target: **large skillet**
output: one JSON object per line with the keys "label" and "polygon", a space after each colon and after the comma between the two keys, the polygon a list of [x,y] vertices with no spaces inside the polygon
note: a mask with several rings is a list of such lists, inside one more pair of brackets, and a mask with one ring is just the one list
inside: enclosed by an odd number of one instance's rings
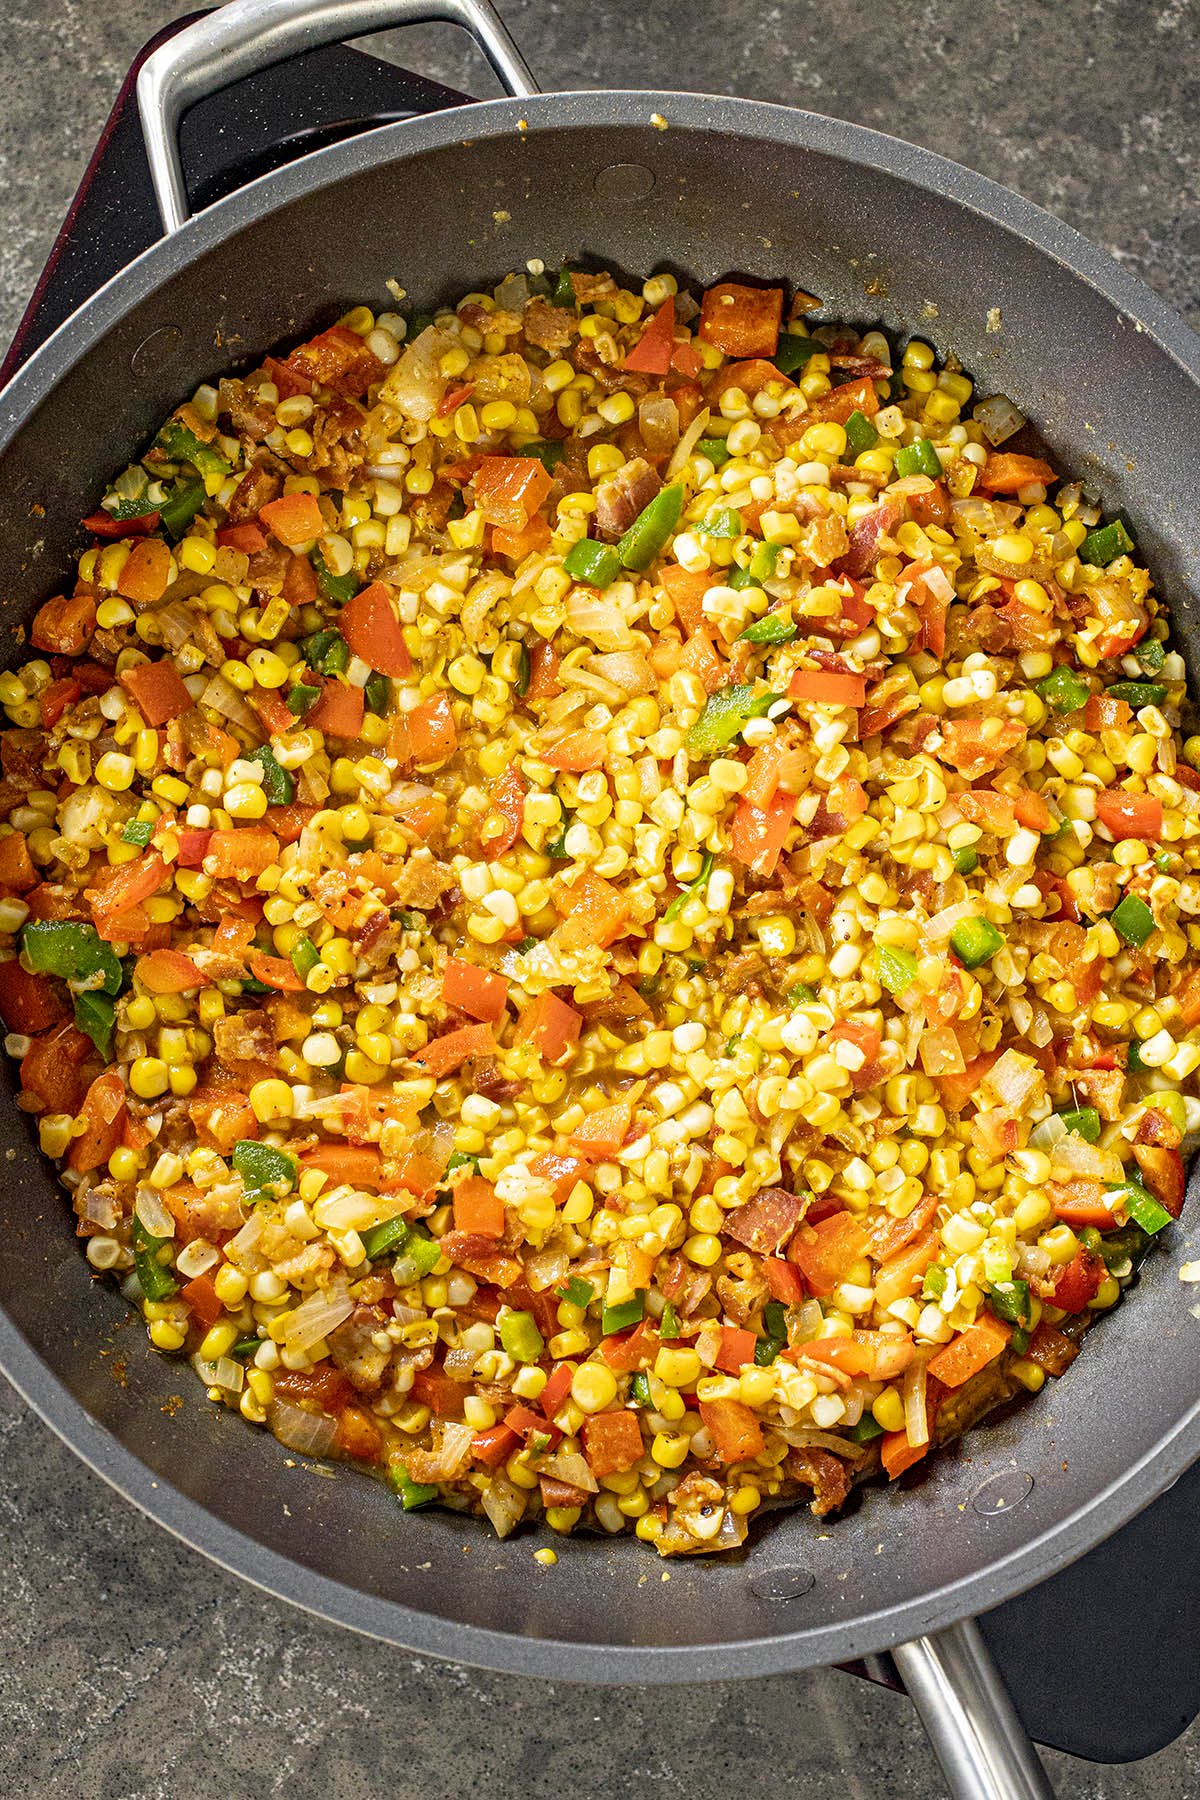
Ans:
{"label": "large skillet", "polygon": [[[669,265],[699,284],[733,271],[790,279],[823,296],[830,316],[922,331],[1038,421],[1059,459],[1128,511],[1161,589],[1172,599],[1194,676],[1200,671],[1189,589],[1200,565],[1200,514],[1189,447],[1200,432],[1200,345],[1150,292],[1052,217],[957,165],[857,126],[744,100],[648,91],[540,96],[486,0],[238,0],[163,45],[146,64],[139,94],[167,235],[64,324],[0,396],[0,585],[9,664],[22,656],[16,629],[68,568],[97,491],[198,381],[322,324],[398,276],[418,307],[475,288],[534,257],[642,272]],[[842,1521],[819,1528],[805,1510],[762,1520],[745,1555],[660,1564],[642,1543],[587,1537],[557,1542],[558,1567],[538,1569],[527,1536],[499,1544],[480,1526],[441,1512],[403,1517],[384,1488],[346,1473],[324,1481],[289,1463],[277,1442],[196,1399],[189,1376],[150,1352],[113,1291],[91,1281],[58,1189],[24,1116],[0,1107],[0,1145],[9,1167],[0,1197],[0,1364],[24,1396],[83,1459],[160,1523],[238,1574],[330,1618],[421,1651],[556,1679],[673,1682],[800,1669],[893,1646],[958,1794],[1024,1796],[1049,1793],[968,1620],[1079,1557],[1163,1491],[1200,1451],[1195,1323],[1174,1265],[1197,1252],[1195,1222],[1182,1224],[1061,1385],[970,1439],[909,1487],[868,1492]],[[392,125],[323,151],[254,183],[189,221],[174,138],[181,111],[204,92],[300,50],[393,24],[446,17],[473,30],[514,97]]]}

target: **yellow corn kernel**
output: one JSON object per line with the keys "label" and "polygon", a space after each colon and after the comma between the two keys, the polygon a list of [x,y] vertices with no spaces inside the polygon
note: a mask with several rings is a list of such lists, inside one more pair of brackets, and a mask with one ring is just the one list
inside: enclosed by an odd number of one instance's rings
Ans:
{"label": "yellow corn kernel", "polygon": [[655,1463],[666,1469],[678,1468],[686,1460],[690,1445],[689,1437],[684,1431],[656,1434],[651,1444],[651,1455]]}
{"label": "yellow corn kernel", "polygon": [[702,1365],[697,1351],[684,1347],[669,1347],[663,1344],[657,1353],[653,1372],[663,1381],[673,1388],[691,1388],[700,1375]]}
{"label": "yellow corn kernel", "polygon": [[584,1413],[599,1413],[611,1405],[617,1394],[617,1382],[614,1374],[604,1362],[590,1361],[582,1364],[576,1369],[571,1386],[572,1397]]}

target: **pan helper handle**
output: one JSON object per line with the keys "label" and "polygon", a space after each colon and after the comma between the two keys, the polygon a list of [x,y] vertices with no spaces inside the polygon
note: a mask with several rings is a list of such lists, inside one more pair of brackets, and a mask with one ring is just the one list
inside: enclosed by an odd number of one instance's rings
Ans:
{"label": "pan helper handle", "polygon": [[938,1758],[952,1800],[1055,1800],[1044,1770],[973,1620],[969,1620],[894,1648],[891,1654]]}
{"label": "pan helper handle", "polygon": [[401,25],[445,21],[462,27],[477,41],[509,96],[524,97],[539,91],[520,53],[489,0],[232,0],[167,40],[148,57],[138,76],[137,95],[152,183],[166,234],[172,234],[187,220],[189,209],[178,144],[179,125],[186,110],[205,96],[262,69],[306,51]]}

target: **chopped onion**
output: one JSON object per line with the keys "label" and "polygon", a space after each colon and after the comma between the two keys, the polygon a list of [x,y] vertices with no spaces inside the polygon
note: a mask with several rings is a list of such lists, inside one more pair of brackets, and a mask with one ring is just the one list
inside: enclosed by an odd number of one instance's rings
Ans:
{"label": "chopped onion", "polygon": [[222,717],[257,735],[261,732],[261,725],[256,716],[238,690],[222,675],[214,674],[208,682],[201,697],[201,704],[210,707]]}
{"label": "chopped onion", "polygon": [[906,1434],[911,1447],[916,1448],[929,1443],[929,1430],[927,1410],[927,1373],[925,1359],[917,1359],[905,1372],[902,1382],[902,1396],[904,1408]]}
{"label": "chopped onion", "polygon": [[243,1365],[227,1356],[211,1361],[197,1354],[189,1359],[201,1382],[206,1386],[215,1386],[233,1393],[241,1393],[245,1380],[245,1371]]}
{"label": "chopped onion", "polygon": [[1038,1123],[1031,1132],[1029,1142],[1031,1148],[1047,1151],[1051,1151],[1056,1143],[1067,1135],[1067,1128],[1060,1114],[1052,1113],[1044,1120]]}
{"label": "chopped onion", "polygon": [[447,1350],[444,1361],[444,1369],[447,1376],[455,1380],[468,1378],[473,1371],[479,1352],[473,1349],[459,1347]]}
{"label": "chopped onion", "polygon": [[788,1341],[794,1345],[806,1343],[815,1338],[823,1321],[823,1313],[819,1302],[813,1298],[788,1309],[786,1316]]}
{"label": "chopped onion", "polygon": [[1115,1151],[1102,1149],[1074,1133],[1066,1133],[1050,1150],[1052,1177],[1058,1179],[1091,1178],[1102,1181],[1121,1181],[1123,1167],[1120,1157]]}
{"label": "chopped onion", "polygon": [[87,1190],[83,1200],[82,1218],[107,1230],[112,1230],[119,1222],[122,1215],[122,1209],[114,1194],[102,1185],[95,1184]]}
{"label": "chopped onion", "polygon": [[499,308],[505,311],[519,313],[523,311],[530,296],[530,284],[527,276],[522,273],[510,273],[504,277],[496,290],[496,301]]}
{"label": "chopped onion", "polygon": [[507,1537],[521,1521],[526,1509],[527,1493],[516,1486],[502,1470],[493,1477],[481,1496],[481,1505],[498,1537],[502,1539]]}
{"label": "chopped onion", "polygon": [[337,1424],[332,1417],[311,1413],[285,1400],[273,1399],[268,1410],[268,1424],[275,1437],[288,1447],[304,1455],[323,1456],[330,1450],[336,1440]]}
{"label": "chopped onion", "polygon": [[534,1293],[542,1291],[566,1280],[570,1260],[565,1249],[549,1249],[542,1251],[528,1259],[525,1266],[527,1284]]}
{"label": "chopped onion", "polygon": [[677,444],[669,462],[666,473],[666,479],[669,483],[682,471],[693,452],[696,445],[705,434],[711,415],[710,409],[705,408],[700,411]]}
{"label": "chopped onion", "polygon": [[454,1480],[461,1474],[470,1458],[475,1433],[473,1426],[450,1421],[436,1421],[433,1428],[434,1445],[429,1451],[413,1450],[405,1456],[411,1478],[418,1482],[438,1482]]}
{"label": "chopped onion", "polygon": [[649,452],[656,455],[674,449],[680,438],[680,424],[678,408],[674,400],[660,393],[650,393],[640,401],[638,409],[638,426],[644,444]]}
{"label": "chopped onion", "polygon": [[973,900],[952,905],[933,915],[924,929],[924,936],[930,941],[939,941],[948,940],[955,927],[966,918],[977,917],[979,910],[979,900]]}
{"label": "chopped onion", "polygon": [[1011,1048],[1003,1054],[985,1077],[986,1082],[1010,1111],[1019,1116],[1021,1110],[1043,1078],[1039,1065],[1032,1059]]}
{"label": "chopped onion", "polygon": [[416,337],[389,372],[380,389],[379,399],[398,409],[414,420],[427,421],[433,416],[446,391],[447,378],[440,373],[439,364],[442,356],[454,346],[454,339],[430,325]]}
{"label": "chopped onion", "polygon": [[863,1460],[868,1453],[866,1447],[857,1444],[846,1438],[816,1428],[799,1426],[781,1430],[780,1434],[791,1447],[798,1448],[822,1448],[844,1459],[857,1462]]}
{"label": "chopped onion", "polygon": [[1024,1278],[1045,1276],[1051,1265],[1049,1253],[1038,1245],[1021,1245],[1018,1250],[1015,1265],[1017,1274]]}
{"label": "chopped onion", "polygon": [[1021,516],[1021,508],[1006,502],[987,501],[977,496],[952,501],[951,509],[955,522],[984,536],[1002,534]]}
{"label": "chopped onion", "polygon": [[158,1190],[149,1184],[143,1184],[138,1187],[135,1205],[135,1214],[150,1235],[164,1239],[175,1237],[176,1222],[166,1207]]}
{"label": "chopped onion", "polygon": [[576,1452],[560,1451],[553,1456],[538,1463],[538,1471],[590,1493],[599,1492],[599,1486],[584,1458]]}
{"label": "chopped onion", "polygon": [[973,408],[973,417],[980,425],[989,442],[994,446],[999,446],[1021,429],[1027,422],[1025,417],[1008,397],[1001,393],[984,398]]}
{"label": "chopped onion", "polygon": [[326,1292],[318,1290],[287,1315],[282,1327],[284,1332],[283,1341],[285,1348],[293,1353],[303,1351],[322,1340],[354,1311],[355,1303],[344,1287]]}
{"label": "chopped onion", "polygon": [[651,693],[655,686],[655,678],[646,657],[640,652],[624,650],[592,657],[589,664],[590,671],[612,684],[625,695],[631,697]]}
{"label": "chopped onion", "polygon": [[566,625],[576,636],[587,639],[602,651],[626,650],[632,642],[632,633],[621,609],[608,599],[584,585],[569,591],[566,603]]}

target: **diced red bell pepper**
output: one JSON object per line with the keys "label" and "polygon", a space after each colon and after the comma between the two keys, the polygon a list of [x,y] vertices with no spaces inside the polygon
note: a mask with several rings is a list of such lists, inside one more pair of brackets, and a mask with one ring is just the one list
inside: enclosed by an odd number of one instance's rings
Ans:
{"label": "diced red bell pepper", "polygon": [[752,1410],[741,1401],[732,1398],[698,1402],[702,1421],[712,1435],[715,1455],[724,1465],[750,1460],[762,1453],[765,1446],[760,1424]]}
{"label": "diced red bell pepper", "polygon": [[1163,826],[1163,801],[1148,794],[1137,794],[1118,789],[1100,791],[1096,796],[1096,817],[1098,822],[1107,828],[1115,841],[1133,839],[1154,841],[1161,837]]}
{"label": "diced red bell pepper", "polygon": [[757,1339],[754,1333],[741,1327],[725,1325],[721,1329],[721,1339],[716,1358],[716,1367],[727,1373],[736,1375],[745,1366],[754,1362]]}
{"label": "diced red bell pepper", "polygon": [[170,575],[171,553],[166,543],[159,538],[145,537],[134,545],[118,576],[117,590],[122,596],[142,605],[152,604],[161,599],[169,583]]}
{"label": "diced red bell pepper", "polygon": [[224,1311],[223,1304],[218,1295],[211,1277],[205,1272],[182,1285],[180,1292],[181,1297],[187,1304],[196,1318],[207,1330],[217,1323]]}
{"label": "diced red bell pepper", "polygon": [[538,458],[514,456],[483,456],[476,469],[474,479],[475,504],[487,522],[511,530],[522,530],[544,502],[553,484],[553,478]]}
{"label": "diced red bell pepper", "polygon": [[628,1470],[640,1460],[645,1451],[640,1424],[635,1413],[627,1410],[615,1410],[591,1415],[584,1420],[581,1431],[585,1457],[594,1476],[599,1479]]}
{"label": "diced red bell pepper", "polygon": [[457,957],[449,957],[444,971],[442,995],[447,1005],[464,1012],[476,1020],[494,1024],[503,1017],[506,1006],[509,984],[506,978]]}
{"label": "diced red bell pepper", "polygon": [[284,495],[265,504],[257,515],[279,542],[289,547],[322,536],[327,529],[316,496],[305,491]]}
{"label": "diced red bell pepper", "polygon": [[498,1048],[490,1025],[480,1024],[460,1028],[431,1041],[414,1055],[436,1079],[441,1079],[461,1066],[467,1060],[475,1057],[494,1056]]}
{"label": "diced red bell pepper", "polygon": [[782,316],[783,288],[755,288],[734,282],[722,282],[704,291],[697,336],[729,356],[737,358],[771,357],[776,353]]}
{"label": "diced red bell pepper", "polygon": [[787,1252],[788,1260],[799,1267],[809,1290],[819,1298],[829,1297],[846,1277],[848,1268],[865,1253],[868,1241],[867,1230],[854,1215],[844,1210],[819,1221],[816,1225],[802,1224],[792,1239]]}
{"label": "diced red bell pepper", "polygon": [[71,596],[57,596],[44,603],[36,614],[30,629],[30,644],[38,650],[70,656],[82,654],[95,632],[97,602],[93,593],[85,591]]}
{"label": "diced red bell pepper", "polygon": [[777,791],[766,808],[761,809],[739,796],[731,827],[730,844],[732,855],[761,877],[769,877],[774,871],[794,820],[796,799],[794,794]]}
{"label": "diced red bell pepper", "polygon": [[529,1045],[548,1062],[557,1063],[573,1048],[579,1038],[583,1022],[581,1015],[552,992],[546,992],[528,1003],[519,1016],[513,1040],[515,1045]]}
{"label": "diced red bell pepper", "polygon": [[15,957],[0,963],[0,1017],[9,1032],[30,1036],[46,1031],[67,1017],[69,1009],[61,988],[45,975],[27,973]]}
{"label": "diced red bell pepper", "polygon": [[1108,1274],[1102,1258],[1081,1245],[1073,1259],[1055,1270],[1053,1303],[1067,1312],[1074,1314],[1084,1311],[1095,1296]]}
{"label": "diced red bell pepper", "polygon": [[138,664],[125,670],[118,678],[121,686],[128,692],[148,725],[156,728],[181,715],[193,706],[194,702],[174,663],[166,658],[157,661]]}
{"label": "diced red bell pepper", "polygon": [[637,343],[625,356],[624,365],[626,369],[664,376],[670,370],[674,344],[675,318],[675,296],[669,295],[645,326]]}
{"label": "diced red bell pepper", "polygon": [[225,525],[217,530],[216,541],[220,547],[229,547],[249,556],[261,553],[267,548],[267,538],[258,524],[251,519],[237,523]]}
{"label": "diced red bell pepper", "polygon": [[471,1176],[456,1185],[453,1190],[454,1227],[457,1231],[497,1239],[503,1236],[505,1228],[505,1210],[493,1184],[480,1176]]}
{"label": "diced red bell pepper", "polygon": [[399,679],[405,679],[413,673],[413,664],[388,586],[377,581],[364,588],[344,606],[337,620],[338,627],[353,653],[382,674]]}
{"label": "diced red bell pepper", "polygon": [[472,1460],[492,1469],[500,1467],[518,1448],[521,1440],[516,1433],[505,1424],[501,1423],[476,1434],[472,1441],[471,1450]]}
{"label": "diced red bell pepper", "polygon": [[126,1110],[126,1097],[123,1079],[114,1068],[102,1073],[91,1083],[81,1110],[86,1125],[82,1134],[73,1138],[67,1156],[68,1166],[77,1173],[86,1173],[105,1165],[121,1142]]}

